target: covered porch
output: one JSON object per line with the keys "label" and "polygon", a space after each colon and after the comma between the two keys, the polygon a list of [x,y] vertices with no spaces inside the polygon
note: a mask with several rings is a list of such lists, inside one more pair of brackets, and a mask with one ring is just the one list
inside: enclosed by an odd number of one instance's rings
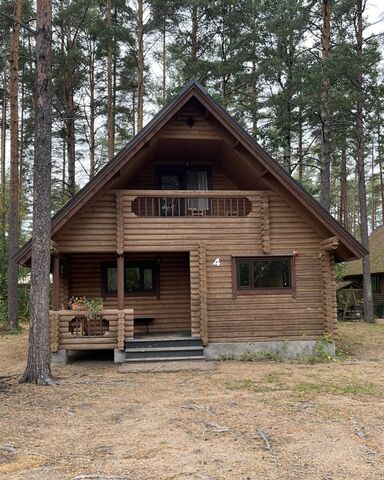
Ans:
{"label": "covered porch", "polygon": [[[192,321],[192,311],[190,252],[161,252],[127,253],[119,256],[114,253],[68,253],[54,256],[52,260],[53,286],[51,321],[51,352],[67,350],[82,350],[113,349],[123,353],[127,343],[136,340],[151,339],[172,336],[178,338],[200,338],[200,325]],[[103,304],[98,318],[89,318],[86,309],[75,310],[68,300],[83,297],[90,299],[101,298]]]}

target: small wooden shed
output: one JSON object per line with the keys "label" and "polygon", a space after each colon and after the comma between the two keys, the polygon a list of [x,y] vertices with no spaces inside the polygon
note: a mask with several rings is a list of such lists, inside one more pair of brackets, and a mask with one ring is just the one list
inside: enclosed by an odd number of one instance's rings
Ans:
{"label": "small wooden shed", "polygon": [[[335,333],[337,316],[336,299],[335,262],[359,259],[368,252],[264,151],[204,90],[196,81],[190,81],[168,106],[162,110],[75,196],[52,218],[52,262],[53,284],[52,325],[52,352],[76,349],[114,348],[116,360],[147,358],[151,345],[160,357],[169,355],[159,342],[165,335],[167,342],[179,340],[179,356],[192,356],[182,349],[190,339],[190,354],[212,358],[228,355],[236,357],[249,350],[285,348],[287,356],[311,348],[324,333]],[[85,325],[84,314],[68,309],[68,298],[73,297],[104,298],[104,308],[97,325]],[[18,253],[18,263],[30,265],[31,248],[28,242]],[[139,344],[142,355],[131,353]]]}
{"label": "small wooden shed", "polygon": [[[375,313],[377,316],[382,318],[384,315],[384,226],[380,226],[369,237],[370,266],[371,272],[372,291]],[[352,281],[360,285],[362,289],[363,283],[363,278],[362,261],[354,261],[346,264],[344,277],[346,281]]]}

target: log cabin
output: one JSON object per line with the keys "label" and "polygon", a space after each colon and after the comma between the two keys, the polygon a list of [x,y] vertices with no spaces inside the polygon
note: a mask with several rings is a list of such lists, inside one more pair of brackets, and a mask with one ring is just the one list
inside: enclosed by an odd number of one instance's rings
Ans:
{"label": "log cabin", "polygon": [[[237,358],[250,352],[283,350],[286,357],[312,352],[317,341],[326,334],[335,335],[337,322],[335,263],[362,258],[368,252],[252,139],[206,92],[196,81],[191,81],[81,190],[52,219],[52,264],[53,286],[51,320],[51,348],[54,361],[65,362],[69,350],[114,349],[115,362],[151,360],[170,358]],[[84,312],[67,308],[70,297],[103,298],[103,308],[98,319],[89,320]],[[31,245],[27,242],[18,252],[17,261],[23,265],[30,265]]]}

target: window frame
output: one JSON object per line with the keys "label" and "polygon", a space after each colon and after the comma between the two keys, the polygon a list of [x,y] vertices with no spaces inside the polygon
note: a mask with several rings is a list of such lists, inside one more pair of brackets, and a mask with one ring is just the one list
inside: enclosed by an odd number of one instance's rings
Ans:
{"label": "window frame", "polygon": [[[124,261],[124,297],[135,297],[150,296],[160,298],[160,269],[158,263],[155,261]],[[153,275],[152,274],[153,286],[152,290],[140,290],[132,292],[128,292],[126,289],[125,278],[125,270],[130,267],[135,268],[140,268],[140,279],[141,289],[143,286],[144,278],[143,273],[145,269],[152,269]],[[114,268],[117,270],[117,262],[103,262],[101,266],[102,270],[102,296],[105,298],[112,298],[117,297],[117,292],[107,292],[107,268]]]}
{"label": "window frame", "polygon": [[[271,294],[275,295],[286,294],[296,297],[296,293],[295,257],[291,254],[281,254],[277,255],[232,256],[233,293],[233,298],[244,295],[260,295]],[[239,263],[249,262],[250,266],[249,277],[251,280],[253,269],[253,260],[269,260],[276,261],[289,260],[290,287],[270,287],[262,288],[264,287],[256,288],[251,286],[245,287],[240,287],[240,270]]]}
{"label": "window frame", "polygon": [[161,175],[167,174],[172,175],[178,175],[181,180],[181,186],[180,190],[187,190],[187,171],[206,171],[207,173],[208,190],[212,190],[212,166],[205,164],[198,164],[191,166],[184,166],[179,164],[169,165],[163,164],[159,164],[155,166],[155,170],[156,184],[159,191],[161,188]]}

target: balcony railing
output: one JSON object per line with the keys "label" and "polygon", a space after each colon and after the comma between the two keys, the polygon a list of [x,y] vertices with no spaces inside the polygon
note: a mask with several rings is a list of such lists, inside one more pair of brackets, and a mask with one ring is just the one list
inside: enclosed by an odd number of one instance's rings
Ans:
{"label": "balcony railing", "polygon": [[139,217],[246,217],[252,210],[252,203],[245,192],[240,191],[236,192],[214,191],[153,191],[127,192],[132,200],[132,213]]}

